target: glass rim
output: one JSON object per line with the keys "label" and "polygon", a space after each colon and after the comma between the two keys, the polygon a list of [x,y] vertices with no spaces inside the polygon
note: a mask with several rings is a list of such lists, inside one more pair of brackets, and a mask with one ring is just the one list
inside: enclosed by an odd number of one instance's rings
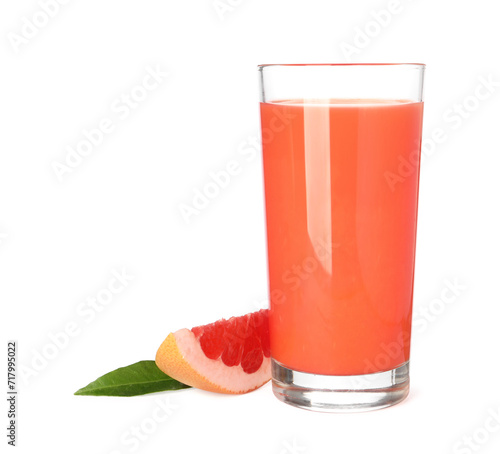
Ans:
{"label": "glass rim", "polygon": [[360,66],[404,66],[421,68],[425,68],[427,66],[422,63],[286,63],[284,64],[263,64],[257,65],[258,69],[261,70],[268,67],[275,67],[279,66],[284,67],[296,67],[319,66],[325,66],[323,67],[331,66],[335,67]]}

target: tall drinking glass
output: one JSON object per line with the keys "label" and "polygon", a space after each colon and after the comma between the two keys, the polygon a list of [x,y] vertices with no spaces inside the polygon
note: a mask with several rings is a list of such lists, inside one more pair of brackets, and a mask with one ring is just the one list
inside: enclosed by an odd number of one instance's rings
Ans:
{"label": "tall drinking glass", "polygon": [[407,396],[409,389],[409,364],[423,102],[422,97],[424,64],[293,64],[259,66],[261,89],[261,113],[270,300],[270,324],[273,390],[278,399],[295,406],[321,411],[355,411],[381,408],[398,403]]}

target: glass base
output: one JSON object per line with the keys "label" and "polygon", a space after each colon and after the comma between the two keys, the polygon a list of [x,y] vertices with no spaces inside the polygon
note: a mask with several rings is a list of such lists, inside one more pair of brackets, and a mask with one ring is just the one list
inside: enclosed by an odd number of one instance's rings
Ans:
{"label": "glass base", "polygon": [[356,412],[374,410],[394,405],[405,399],[409,392],[409,362],[389,371],[363,375],[347,376],[320,375],[295,371],[287,368],[272,358],[272,385],[275,396],[281,401],[294,406],[314,411],[333,412]]}

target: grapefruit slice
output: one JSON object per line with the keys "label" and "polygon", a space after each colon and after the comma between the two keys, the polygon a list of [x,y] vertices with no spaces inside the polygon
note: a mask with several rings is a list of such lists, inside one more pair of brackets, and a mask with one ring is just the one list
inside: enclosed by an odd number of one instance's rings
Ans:
{"label": "grapefruit slice", "polygon": [[222,319],[207,325],[195,327],[190,330],[185,328],[169,334],[159,348],[156,355],[156,364],[164,373],[185,384],[208,391],[231,394],[240,394],[252,391],[269,381],[271,377],[268,313],[268,308],[259,311],[226,320]]}

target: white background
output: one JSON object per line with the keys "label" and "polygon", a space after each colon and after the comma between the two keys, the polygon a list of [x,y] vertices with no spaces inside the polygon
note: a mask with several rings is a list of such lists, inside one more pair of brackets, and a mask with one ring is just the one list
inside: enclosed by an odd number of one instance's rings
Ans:
{"label": "white background", "polygon": [[[498,348],[500,252],[499,177],[500,32],[497,1],[420,0],[362,1],[222,0],[218,14],[212,0],[68,1],[42,26],[30,29],[26,21],[43,23],[46,16],[37,0],[2,1],[0,15],[0,103],[1,115],[0,216],[1,338],[18,340],[19,362],[32,374],[19,379],[18,452],[87,453],[171,452],[268,453],[446,453],[499,452],[500,432],[488,415],[500,413]],[[266,304],[267,288],[261,161],[258,154],[239,154],[259,133],[257,63],[346,62],[426,62],[424,154],[422,168],[415,296],[411,394],[404,403],[382,411],[348,415],[313,413],[283,405],[272,394],[270,385],[243,396],[223,396],[192,390],[131,398],[81,397],[72,393],[104,373],[142,359],[151,359],[168,332],[255,310]],[[239,161],[241,172],[188,223],[180,212],[180,204],[192,204],[192,197],[232,160]],[[59,181],[53,166],[67,160],[68,149],[85,139],[83,131],[95,128],[108,117],[115,128]],[[107,287],[114,270],[123,270],[134,277],[100,312],[90,311],[85,301]],[[139,88],[147,71],[158,67],[169,74],[128,114],[118,111],[123,93],[145,93]],[[58,350],[48,345],[69,323],[77,332]],[[169,403],[170,415],[154,427],[149,419]],[[129,431],[135,426],[152,433],[134,439]],[[39,357],[44,351],[52,358],[42,363]],[[458,282],[455,294],[445,289]],[[352,56],[344,49],[357,44]],[[462,118],[452,111],[464,108]]]}

